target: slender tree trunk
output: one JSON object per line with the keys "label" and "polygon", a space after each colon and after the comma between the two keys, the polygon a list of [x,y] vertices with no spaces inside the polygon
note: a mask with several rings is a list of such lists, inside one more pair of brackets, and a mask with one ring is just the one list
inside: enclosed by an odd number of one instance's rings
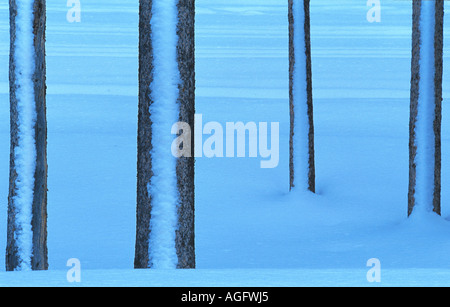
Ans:
{"label": "slender tree trunk", "polygon": [[411,94],[410,139],[409,147],[410,151],[410,167],[408,205],[408,216],[414,211],[433,211],[441,215],[441,136],[442,100],[443,50],[443,25],[444,7],[443,0],[413,0],[413,9],[412,65]]}
{"label": "slender tree trunk", "polygon": [[290,116],[291,120],[290,143],[290,185],[291,189],[295,187],[299,189],[308,190],[315,192],[315,169],[314,146],[314,132],[313,109],[311,54],[310,31],[310,17],[309,0],[289,0],[289,45],[290,73]]}
{"label": "slender tree trunk", "polygon": [[11,127],[10,178],[9,186],[6,267],[7,271],[20,270],[44,270],[48,269],[47,244],[47,135],[46,110],[46,75],[45,52],[46,4],[43,0],[26,1],[22,0],[10,0],[10,33],[11,37],[10,56],[10,123]]}
{"label": "slender tree trunk", "polygon": [[[171,134],[171,127],[178,121],[190,124],[193,136],[195,108],[195,42],[194,38],[195,0],[140,0],[139,85],[138,161],[137,196],[137,227],[135,257],[135,268],[195,268],[194,201],[194,147],[192,143],[190,157],[175,158],[171,153],[171,143],[163,141]],[[164,223],[163,219],[170,220],[170,210],[176,214],[172,223]],[[171,44],[166,42],[172,35],[177,39]],[[173,84],[177,79],[175,88],[170,88]],[[165,116],[160,115],[167,111]],[[172,108],[175,113],[171,115]]]}

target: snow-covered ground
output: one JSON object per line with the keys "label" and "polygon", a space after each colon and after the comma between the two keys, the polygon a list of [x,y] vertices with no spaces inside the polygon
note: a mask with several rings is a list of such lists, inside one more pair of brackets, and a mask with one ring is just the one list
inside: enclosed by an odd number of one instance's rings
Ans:
{"label": "snow-covered ground", "polygon": [[[428,217],[407,219],[409,108],[412,9],[410,1],[382,0],[381,23],[369,23],[366,18],[368,8],[364,0],[311,0],[313,78],[315,113],[317,195],[289,191],[288,21],[286,0],[197,0],[197,113],[203,114],[203,121],[234,122],[280,122],[280,165],[274,169],[260,169],[260,159],[198,158],[196,166],[196,223],[197,271],[133,271],[135,233],[138,1],[82,1],[82,23],[67,23],[65,1],[48,2],[48,28],[47,32],[49,205],[48,234],[50,272],[0,273],[0,285],[66,285],[67,259],[78,258],[82,266],[82,285],[268,285],[366,285],[367,260],[378,257],[382,266],[382,285],[450,285],[450,122],[446,99],[450,98],[449,75],[444,75],[442,199],[443,218]],[[8,2],[0,2],[0,99],[0,201],[0,260],[5,258],[9,154],[8,45]],[[450,69],[450,48],[445,43],[444,72]],[[448,30],[444,35],[450,44]]]}
{"label": "snow-covered ground", "polygon": [[86,270],[81,272],[81,283],[68,283],[65,271],[52,270],[47,272],[36,272],[4,273],[0,275],[0,281],[2,286],[18,287],[23,286],[66,287],[119,287],[123,286],[136,287],[283,287],[302,286],[307,287],[322,286],[326,287],[343,286],[349,287],[372,286],[437,286],[449,285],[450,273],[439,269],[416,269],[412,270],[392,269],[383,270],[382,282],[371,284],[367,282],[365,270],[357,269],[298,269],[270,270],[240,269],[218,270],[161,270]]}

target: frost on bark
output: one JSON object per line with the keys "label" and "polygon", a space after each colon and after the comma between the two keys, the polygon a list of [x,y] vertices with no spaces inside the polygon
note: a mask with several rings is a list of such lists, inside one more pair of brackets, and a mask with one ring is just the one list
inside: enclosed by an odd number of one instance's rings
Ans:
{"label": "frost on bark", "polygon": [[[289,0],[289,54],[290,70],[289,74],[290,86],[289,94],[290,98],[290,117],[291,121],[290,140],[290,189],[296,187],[309,189],[310,191],[315,192],[315,167],[313,105],[312,82],[311,53],[310,30],[310,0]],[[295,149],[300,147],[305,147],[306,154],[301,157],[301,161],[295,157],[300,154]],[[296,127],[302,124],[303,130],[295,133]],[[295,10],[294,5],[304,10],[304,14]],[[305,84],[304,88],[301,88],[302,93],[297,89]],[[301,41],[300,47],[296,44]],[[299,184],[299,182],[305,182],[305,184]],[[305,110],[303,113],[299,110]]]}
{"label": "frost on bark", "polygon": [[[152,84],[155,78],[154,71],[154,42],[152,42],[152,9],[157,0],[140,0],[139,40],[139,104],[138,127],[138,154],[137,177],[137,223],[135,257],[135,268],[153,268],[153,262],[149,242],[151,235],[152,208],[154,204],[148,188],[153,176],[152,169],[153,160],[152,155],[152,139],[159,137],[153,133],[151,107],[154,102],[152,98]],[[188,123],[194,136],[195,94],[195,41],[194,37],[195,9],[195,0],[177,0],[178,17],[177,26],[177,63],[180,79],[178,90],[178,97],[176,102],[179,108],[178,121]],[[177,268],[195,268],[194,197],[194,148],[192,139],[191,157],[182,157],[177,159],[175,169],[177,180],[178,203],[177,212],[177,226],[174,235],[177,260]],[[171,125],[176,123],[171,121]]]}
{"label": "frost on bark", "polygon": [[[426,25],[422,24],[424,19],[420,17],[422,16],[424,7],[426,1],[418,0],[413,0],[413,25],[412,48],[412,66],[411,89],[410,122],[410,139],[409,144],[410,158],[409,167],[410,171],[409,178],[408,209],[408,215],[412,214],[418,204],[418,193],[424,194],[429,193],[430,204],[420,204],[430,208],[439,215],[441,214],[441,131],[442,109],[442,87],[443,65],[443,25],[444,7],[443,0],[438,0],[432,1],[434,8],[434,20],[431,18],[426,19]],[[429,99],[433,105],[433,113],[431,119],[426,123],[432,134],[428,139],[432,139],[433,144],[429,148],[435,153],[431,155],[433,161],[427,161],[431,166],[430,175],[427,181],[433,188],[426,191],[422,187],[420,181],[424,181],[423,175],[418,172],[419,166],[426,167],[424,161],[418,160],[418,153],[424,150],[424,140],[418,138],[418,122],[419,118],[424,117],[419,103],[424,96],[424,89],[420,88],[421,81],[428,77],[421,74],[421,63],[423,62],[426,47],[434,49],[427,58],[432,58],[434,54],[434,63],[429,64],[434,67],[434,76],[430,76],[434,83],[434,90]],[[432,44],[423,47],[422,43],[424,35],[421,30],[425,27],[430,27],[430,23],[435,28],[431,30],[434,35]]]}
{"label": "frost on bark", "polygon": [[19,252],[20,248],[17,237],[21,222],[18,219],[17,195],[23,192],[21,187],[17,180],[19,176],[15,152],[17,147],[21,146],[19,118],[22,110],[18,108],[18,97],[17,92],[21,85],[15,76],[22,73],[17,69],[16,54],[16,44],[26,33],[18,31],[16,26],[18,10],[17,0],[10,0],[10,66],[9,70],[10,84],[10,130],[11,134],[10,155],[10,170],[8,204],[7,243],[6,258],[6,267],[7,271],[20,270],[24,262],[28,262],[32,270],[48,270],[47,233],[47,134],[46,111],[46,73],[45,50],[46,5],[45,0],[34,0],[33,9],[32,34],[34,49],[34,73],[30,81],[34,89],[34,101],[36,113],[36,120],[34,124],[33,135],[35,142],[34,151],[35,155],[34,184],[31,208],[32,251],[31,259],[22,259]]}

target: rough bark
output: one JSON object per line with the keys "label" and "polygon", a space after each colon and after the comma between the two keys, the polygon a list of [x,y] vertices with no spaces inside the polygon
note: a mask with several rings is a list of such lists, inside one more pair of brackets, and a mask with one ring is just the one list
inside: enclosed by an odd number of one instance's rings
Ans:
{"label": "rough bark", "polygon": [[[46,5],[45,0],[34,0],[34,21],[33,25],[35,57],[35,72],[33,78],[37,119],[35,125],[36,154],[36,161],[34,193],[32,208],[33,252],[31,264],[33,270],[48,270],[47,229],[47,134],[46,111],[46,74],[45,51]],[[16,208],[14,198],[17,192],[16,181],[18,176],[15,164],[14,152],[19,143],[19,130],[18,123],[19,113],[16,94],[16,73],[15,52],[17,7],[15,0],[10,0],[10,69],[9,73],[10,81],[10,129],[11,133],[10,156],[10,175],[9,184],[8,207],[7,243],[6,258],[6,270],[11,271],[16,270],[20,265],[17,243],[15,239],[16,227]]]}
{"label": "rough bark", "polygon": [[[408,207],[408,215],[412,214],[416,202],[415,198],[416,188],[416,156],[417,154],[416,125],[418,114],[420,71],[420,61],[421,53],[420,46],[421,40],[420,25],[421,5],[423,0],[413,0],[413,22],[411,80],[410,128],[410,135],[409,148],[410,156],[409,167],[410,171],[409,178]],[[436,0],[435,31],[434,43],[435,53],[435,77],[434,81],[435,93],[435,117],[433,125],[435,140],[435,157],[434,178],[433,211],[440,215],[441,213],[441,132],[442,110],[442,89],[443,67],[443,28],[444,6],[443,0]]]}
{"label": "rough bark", "polygon": [[296,60],[295,57],[295,49],[294,40],[295,30],[294,26],[295,22],[303,22],[303,20],[298,21],[294,15],[293,10],[294,1],[304,1],[305,15],[304,25],[305,33],[305,46],[307,77],[307,101],[306,101],[308,109],[309,131],[305,131],[308,135],[309,158],[307,162],[309,167],[309,172],[303,176],[308,176],[308,185],[310,191],[315,192],[315,160],[314,137],[313,103],[312,82],[311,48],[310,31],[310,0],[288,0],[289,11],[288,15],[289,21],[289,73],[290,89],[289,88],[290,103],[290,185],[291,189],[295,187],[295,183],[294,146],[295,138],[294,134],[295,120],[295,111],[294,83],[294,72]]}
{"label": "rough bark", "polygon": [[[194,135],[195,97],[195,0],[179,0],[178,7],[178,11],[179,23],[177,29],[179,39],[177,49],[178,66],[181,78],[180,94],[179,98],[180,114],[179,120],[189,124],[191,128],[191,135]],[[178,259],[178,268],[195,268],[195,227],[194,223],[195,217],[195,197],[194,174],[195,170],[194,147],[194,143],[192,138],[191,157],[182,157],[178,159],[177,166],[178,189],[180,200],[180,205],[178,211],[179,222],[178,229],[176,233],[176,247]]]}
{"label": "rough bark", "polygon": [[151,155],[152,145],[151,122],[149,109],[150,107],[150,86],[153,79],[152,71],[153,53],[151,39],[151,28],[150,23],[152,11],[151,10],[152,1],[140,1],[139,38],[139,85],[138,128],[137,153],[138,151],[137,164],[137,228],[135,254],[135,268],[148,268],[149,264],[149,244],[151,208],[151,200],[148,191],[148,187],[152,174],[152,164]]}
{"label": "rough bark", "polygon": [[[149,251],[150,225],[152,205],[152,199],[148,192],[148,185],[152,177],[152,124],[149,109],[152,103],[150,92],[153,78],[153,52],[151,36],[152,0],[140,0],[139,67],[139,102],[138,135],[138,161],[137,196],[137,228],[135,258],[135,268],[148,268],[152,266]],[[180,111],[179,116],[179,121],[189,123],[194,136],[195,94],[195,41],[194,37],[195,13],[195,0],[179,0],[177,5],[179,21],[177,27],[178,40],[177,53],[178,66],[181,79],[178,101]],[[183,157],[178,159],[176,167],[179,203],[178,212],[178,224],[175,243],[178,260],[178,268],[195,268],[195,229],[194,224],[195,212],[194,205],[195,201],[194,188],[194,146],[192,144],[192,158]]]}

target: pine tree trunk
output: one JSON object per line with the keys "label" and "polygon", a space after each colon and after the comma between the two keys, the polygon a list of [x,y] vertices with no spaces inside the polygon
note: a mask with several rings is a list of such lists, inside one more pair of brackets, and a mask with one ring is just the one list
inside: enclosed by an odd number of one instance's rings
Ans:
{"label": "pine tree trunk", "polygon": [[[160,103],[152,98],[159,95],[159,89],[152,86],[156,79],[160,77],[161,71],[155,69],[155,43],[152,39],[155,31],[162,31],[152,27],[152,18],[161,17],[155,15],[154,6],[168,0],[140,0],[139,43],[139,104],[138,137],[137,219],[136,247],[135,252],[135,268],[152,268],[156,266],[152,254],[152,245],[149,243],[152,239],[153,210],[156,204],[154,199],[158,195],[153,195],[149,188],[155,176],[161,175],[154,173],[155,158],[153,152],[154,147],[159,145],[156,140],[162,138],[154,128],[154,118],[151,111],[153,105]],[[172,102],[177,104],[178,112],[177,119],[168,125],[176,124],[176,120],[190,124],[194,136],[195,94],[195,46],[194,33],[195,11],[195,0],[177,0],[178,19],[176,23],[177,35],[176,58],[180,82],[178,86],[177,98]],[[194,200],[194,148],[192,139],[192,152],[191,157],[182,157],[177,159],[173,171],[176,175],[177,221],[176,229],[173,237],[175,242],[168,242],[174,245],[176,250],[176,268],[195,268]]]}
{"label": "pine tree trunk", "polygon": [[[410,140],[409,144],[410,158],[409,192],[408,197],[408,216],[418,207],[441,214],[441,136],[442,102],[443,51],[443,27],[444,5],[442,0],[429,1],[435,9],[432,13],[432,18],[423,18],[425,1],[419,0],[413,0],[413,33],[411,94],[410,127]],[[430,30],[432,40],[430,44],[422,45],[425,35],[422,31]],[[434,82],[432,91],[426,91],[424,83],[428,78]],[[420,139],[422,129],[430,130],[428,140]],[[427,116],[423,110],[429,104],[433,114],[426,120]],[[432,58],[434,54],[434,61],[426,66],[426,60]],[[431,167],[426,170],[427,166]]]}
{"label": "pine tree trunk", "polygon": [[[24,1],[18,6],[19,0],[10,0],[10,32],[11,36],[10,57],[10,120],[11,130],[10,174],[8,204],[7,246],[6,255],[6,267],[7,271],[32,269],[36,270],[48,270],[47,243],[47,134],[46,111],[46,75],[45,52],[46,0],[34,0],[29,10],[31,22],[28,26],[18,17],[27,14],[22,9]],[[34,175],[29,188],[30,195],[25,202],[22,196],[26,193],[24,181],[29,179],[23,171],[21,159],[30,159],[33,167],[29,169]],[[24,61],[17,54],[25,49],[34,62],[29,66],[31,75],[24,77],[25,73],[23,69]],[[24,151],[26,141],[24,126],[31,127],[30,136],[33,140],[30,151]],[[34,118],[27,118],[24,114],[24,107],[34,109]],[[29,250],[29,257],[25,257],[23,242],[31,243],[31,250]],[[28,87],[24,84],[28,82],[32,93],[28,100],[22,92]],[[32,40],[29,47],[21,46],[27,34]],[[30,216],[27,222],[22,221],[23,212],[27,210]],[[33,232],[27,240],[23,239],[26,228]],[[19,26],[21,30],[17,32]]]}
{"label": "pine tree trunk", "polygon": [[315,192],[314,124],[313,117],[312,73],[311,62],[310,19],[309,0],[289,0],[289,48],[290,70],[290,116],[291,120],[290,143],[290,189],[296,187],[300,189],[308,190]]}

